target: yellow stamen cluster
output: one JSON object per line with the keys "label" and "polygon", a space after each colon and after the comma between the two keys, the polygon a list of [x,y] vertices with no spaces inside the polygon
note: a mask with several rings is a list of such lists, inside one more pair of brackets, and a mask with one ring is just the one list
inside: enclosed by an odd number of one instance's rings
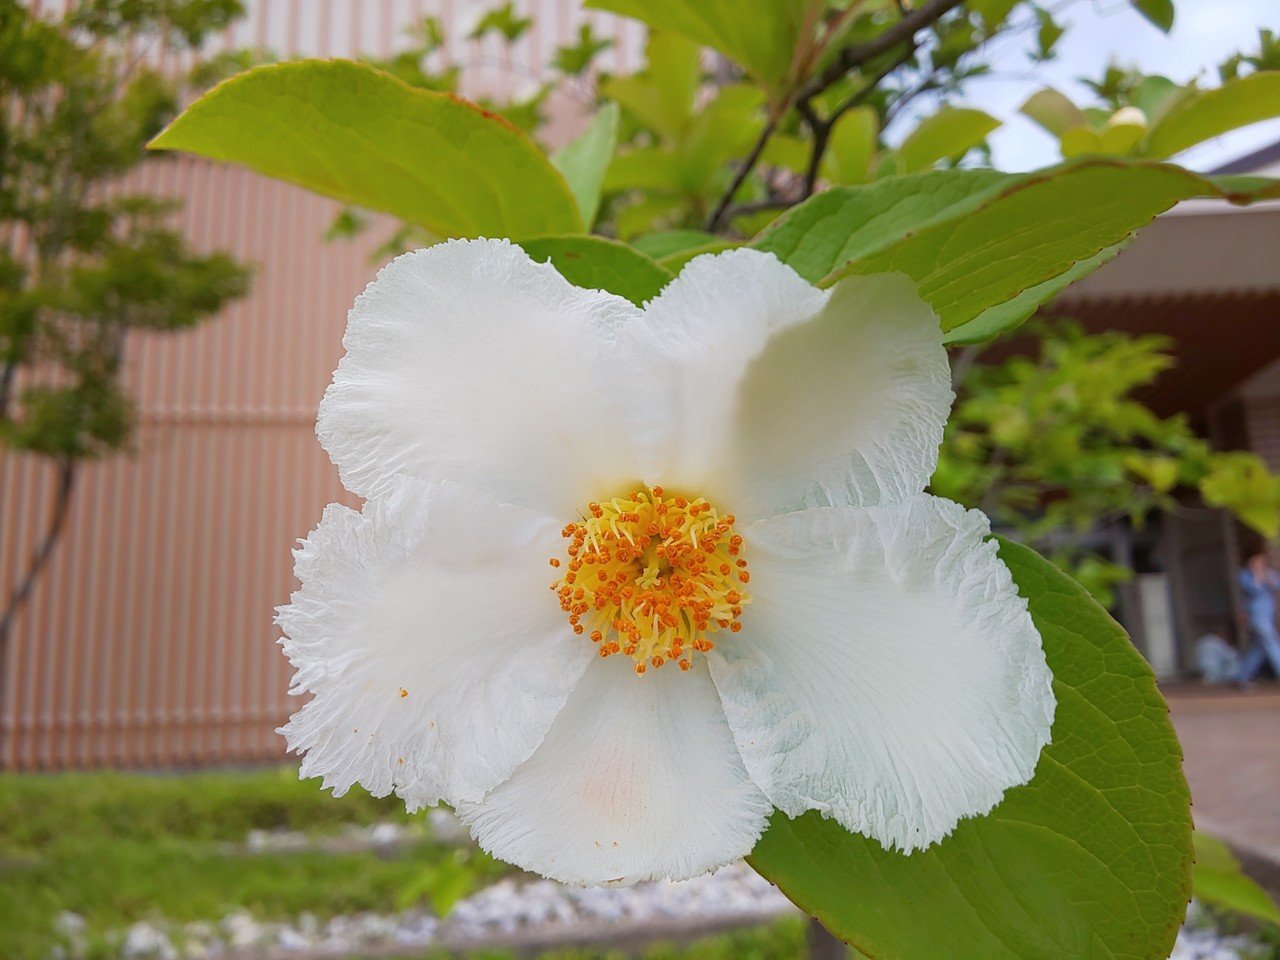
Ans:
{"label": "yellow stamen cluster", "polygon": [[[602,657],[620,653],[633,658],[637,675],[674,661],[684,671],[690,670],[693,651],[706,652],[715,647],[708,634],[724,628],[737,633],[743,606],[751,601],[745,587],[750,579],[740,537],[733,532],[734,516],[720,514],[705,498],[666,497],[659,486],[589,506],[582,522],[568,524],[562,532],[569,543],[564,576],[551,585],[576,634],[588,633]],[[561,558],[551,558],[551,566],[561,568]]]}

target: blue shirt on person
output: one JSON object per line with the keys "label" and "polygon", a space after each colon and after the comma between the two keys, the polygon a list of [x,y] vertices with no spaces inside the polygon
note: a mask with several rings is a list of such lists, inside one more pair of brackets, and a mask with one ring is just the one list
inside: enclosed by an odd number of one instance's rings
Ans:
{"label": "blue shirt on person", "polygon": [[1251,626],[1269,630],[1273,629],[1276,609],[1275,592],[1280,589],[1280,575],[1268,568],[1260,580],[1247,566],[1239,572],[1239,583],[1245,607]]}

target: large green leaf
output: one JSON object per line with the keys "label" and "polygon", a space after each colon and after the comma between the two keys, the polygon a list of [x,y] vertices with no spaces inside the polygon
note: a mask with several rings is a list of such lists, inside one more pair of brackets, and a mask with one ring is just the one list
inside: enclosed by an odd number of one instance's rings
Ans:
{"label": "large green leaf", "polygon": [[594,222],[599,206],[606,170],[613,155],[617,140],[619,109],[617,103],[606,103],[597,113],[583,133],[560,149],[551,160],[564,176],[577,202],[584,224],[589,229]]}
{"label": "large green leaf", "polygon": [[779,218],[751,242],[752,246],[771,252],[812,283],[829,283],[835,271],[869,256],[930,225],[949,223],[976,208],[987,191],[1008,181],[1007,175],[985,170],[930,171],[913,176],[888,178],[867,185],[833,188],[817,194]]}
{"label": "large green leaf", "polygon": [[997,336],[1002,332],[1018,326],[1032,316],[1043,305],[1049,302],[1073,283],[1089,274],[1114,258],[1129,244],[1130,238],[1103,250],[1091,257],[1076,263],[1073,267],[1050,279],[1027,289],[1011,299],[988,308],[960,328],[950,332],[946,339],[951,344],[971,344],[984,342]]}
{"label": "large green leaf", "polygon": [[525,236],[582,231],[582,218],[565,180],[535,143],[505,120],[451,95],[415,88],[375,68],[357,62],[304,60],[256,68],[227,80],[198,99],[150,143],[152,148],[189,151],[212,159],[242,164],[265,174],[359,206],[385,211],[442,236]]}
{"label": "large green leaf", "polygon": [[1265,890],[1243,873],[1240,864],[1225,843],[1197,829],[1194,835],[1195,863],[1193,873],[1194,895],[1202,902],[1217,908],[1257,919],[1280,926],[1280,910]]}
{"label": "large green leaf", "polygon": [[681,271],[688,262],[696,257],[707,254],[714,254],[740,246],[740,243],[730,240],[720,238],[697,247],[690,248],[667,255],[659,259],[659,263],[665,268],[677,274]]}
{"label": "large green leaf", "polygon": [[640,304],[652,298],[674,277],[673,273],[636,249],[620,242],[597,236],[573,235],[543,237],[520,241],[520,245],[536,262],[550,261],[567,280],[579,287],[605,290]]}
{"label": "large green leaf", "polygon": [[721,239],[714,234],[699,230],[689,229],[677,229],[655,232],[636,238],[633,242],[634,247],[647,255],[659,260],[665,257],[714,243]]}
{"label": "large green leaf", "polygon": [[1005,175],[987,171],[948,170],[831,189],[792,209],[751,242],[753,246],[770,251],[813,282],[828,285],[846,275],[901,271],[915,280],[923,297],[935,308],[951,343],[987,338],[1024,320],[1045,299],[1109,258],[1100,254],[1127,241],[1133,233],[1179,201],[1194,197],[1216,197],[1242,202],[1276,193],[1275,181],[1215,182],[1172,165],[1092,157],[1029,174]]}
{"label": "large green leaf", "polygon": [[1213,137],[1256,122],[1280,116],[1280,71],[1260,71],[1253,74],[1228,81],[1220,86],[1186,98],[1171,109],[1150,131],[1141,147],[1143,155],[1155,158],[1169,157]]}
{"label": "large green leaf", "polygon": [[1153,960],[1168,957],[1190,893],[1192,847],[1189,796],[1181,767],[1181,752],[1152,673],[1121,629],[1081,587],[1028,548],[1003,542],[1000,549],[1042,635],[1058,701],[1052,743],[1045,749],[1032,782],[1010,791],[990,815],[966,820],[944,842],[909,856],[892,852],[813,813],[792,820],[778,813],[750,858],[752,865],[834,932],[876,960]]}
{"label": "large green leaf", "polygon": [[657,29],[674,31],[700,44],[712,47],[741,65],[777,102],[792,80],[792,64],[807,10],[813,6],[811,0],[587,0],[586,7],[609,11],[640,20]]}

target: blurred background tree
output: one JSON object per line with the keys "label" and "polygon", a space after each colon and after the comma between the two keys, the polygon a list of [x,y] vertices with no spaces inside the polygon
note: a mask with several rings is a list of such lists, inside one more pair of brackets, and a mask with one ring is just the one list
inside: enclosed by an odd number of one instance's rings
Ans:
{"label": "blurred background tree", "polygon": [[0,0],[0,234],[0,441],[8,450],[35,453],[57,464],[57,487],[42,539],[15,583],[0,585],[0,664],[10,624],[50,559],[66,520],[80,462],[128,451],[134,425],[134,404],[122,382],[126,335],[133,330],[176,331],[195,326],[247,291],[248,271],[225,253],[197,254],[167,223],[178,201],[130,193],[122,179],[145,158],[145,143],[175,114],[187,92],[185,82],[149,67],[156,53],[192,50],[243,12],[239,0],[80,0],[57,21],[36,16],[17,0]]}
{"label": "blurred background tree", "polygon": [[1036,548],[1080,581],[1107,607],[1114,603],[1113,586],[1129,579],[1132,571],[1089,548],[1088,535],[1115,523],[1140,528],[1153,512],[1181,510],[1179,493],[1197,492],[1206,504],[1230,509],[1242,521],[1268,537],[1276,535],[1280,484],[1254,453],[1215,451],[1193,432],[1184,415],[1161,419],[1134,396],[1173,364],[1168,338],[1154,335],[1134,336],[1114,331],[1091,335],[1069,320],[1034,323],[1036,352],[983,364],[977,347],[964,348],[955,354],[952,377],[958,395],[931,487],[935,493],[983,510],[1000,530]]}

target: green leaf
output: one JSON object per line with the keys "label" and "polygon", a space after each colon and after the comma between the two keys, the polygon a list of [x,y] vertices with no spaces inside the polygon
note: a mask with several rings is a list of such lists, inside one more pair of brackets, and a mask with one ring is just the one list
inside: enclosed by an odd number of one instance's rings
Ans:
{"label": "green leaf", "polygon": [[982,142],[988,134],[999,126],[1000,122],[983,111],[969,108],[945,107],[924,119],[898,148],[898,173],[908,173],[926,169],[941,160],[959,157]]}
{"label": "green leaf", "polygon": [[772,101],[777,103],[792,84],[792,62],[808,8],[813,5],[808,0],[587,0],[586,6],[638,19],[659,30],[671,30],[699,44],[712,47],[741,65],[754,80],[769,93]]}
{"label": "green leaf", "polygon": [[579,137],[562,147],[552,158],[552,163],[561,171],[575,198],[585,226],[589,230],[594,222],[598,209],[606,171],[616,146],[619,117],[619,109],[616,103],[606,103],[598,112],[586,129]]}
{"label": "green leaf", "polygon": [[577,205],[564,179],[532,140],[501,118],[453,96],[412,87],[379,70],[357,62],[304,60],[256,68],[231,78],[198,99],[149,144],[154,149],[183,150],[215,160],[239,163],[262,173],[362,207],[381,210],[423,226],[440,236],[525,236],[582,231]]}
{"label": "green leaf", "polygon": [[991,814],[963,821],[944,842],[909,856],[890,851],[812,812],[793,820],[777,813],[749,860],[756,869],[839,936],[876,960],[1060,960],[1070,959],[1155,960],[1169,956],[1190,893],[1191,819],[1180,749],[1152,673],[1119,626],[1075,582],[1026,547],[1002,541],[1000,549],[1042,635],[1058,702],[1052,738],[1030,783],[1010,791]]}
{"label": "green leaf", "polygon": [[992,339],[1005,331],[1015,328],[1033,316],[1041,306],[1051,301],[1073,283],[1115,258],[1130,243],[1128,239],[1096,253],[1093,257],[1077,262],[1074,266],[1055,277],[1027,289],[1011,299],[986,309],[971,321],[948,333],[945,342],[956,345],[981,343]]}
{"label": "green leaf", "polygon": [[981,16],[987,28],[988,34],[1004,22],[1017,4],[1019,0],[969,0],[966,6]]}
{"label": "green leaf", "polygon": [[[1273,193],[1276,185],[1263,181],[1218,183],[1172,165],[1095,157],[1027,174],[1009,175],[973,170],[936,171],[859,186],[833,188],[794,208],[751,242],[754,247],[771,251],[812,282],[828,285],[849,274],[901,272],[910,276],[938,314],[949,341],[970,342],[1001,332],[995,323],[1020,323],[1029,300],[1021,295],[1036,287],[1047,296],[1061,288],[1065,273],[1076,279],[1085,274],[1077,264],[1106,262],[1100,253],[1126,241],[1130,235],[1179,201],[1195,197],[1213,197],[1245,202]],[[1016,309],[991,311],[1021,298]]]}
{"label": "green leaf", "polygon": [[553,59],[553,66],[559,71],[569,76],[582,76],[589,68],[598,55],[614,45],[614,40],[596,37],[591,23],[584,23],[579,25],[576,44],[557,47]]}
{"label": "green leaf", "polygon": [[977,207],[984,192],[1007,182],[1009,176],[990,170],[929,171],[908,177],[883,179],[867,185],[831,188],[818,194],[779,217],[749,245],[771,252],[812,283],[829,283],[835,271],[871,255],[932,224],[944,224]]}
{"label": "green leaf", "polygon": [[680,157],[670,148],[653,145],[647,145],[621,151],[613,157],[604,178],[604,189],[608,192],[632,189],[656,191],[676,191],[681,185]]}
{"label": "green leaf", "polygon": [[1127,155],[1145,135],[1148,129],[1146,119],[1141,110],[1135,107],[1126,107],[1117,111],[1104,125],[1100,132],[1102,152],[1115,155]]}
{"label": "green leaf", "polygon": [[678,229],[656,232],[639,237],[632,241],[634,248],[657,260],[691,249],[701,247],[720,240],[716,235],[704,231],[689,229]]}
{"label": "green leaf", "polygon": [[1223,910],[1257,919],[1280,926],[1280,908],[1260,886],[1243,874],[1239,863],[1225,843],[1197,829],[1194,834],[1195,865],[1193,872],[1194,895],[1202,902]]}
{"label": "green leaf", "polygon": [[837,122],[831,132],[827,150],[823,162],[823,172],[831,182],[839,184],[863,183],[870,179],[872,162],[877,152],[880,126],[879,117],[874,108],[864,106],[848,110]]}
{"label": "green leaf", "polygon": [[1280,71],[1261,71],[1229,81],[1220,86],[1188,97],[1180,102],[1152,127],[1141,149],[1143,155],[1154,158],[1169,157],[1208,139],[1253,123],[1280,116]]}
{"label": "green leaf", "polygon": [[1206,473],[1199,481],[1199,490],[1206,503],[1212,506],[1229,509],[1243,522],[1268,539],[1274,539],[1280,531],[1280,478],[1271,473],[1264,462],[1255,454],[1244,451],[1224,451],[1214,455]]}
{"label": "green leaf", "polygon": [[1075,127],[1088,125],[1084,114],[1071,100],[1057,90],[1050,88],[1043,88],[1026,100],[1020,108],[1021,112],[1054,136],[1060,138],[1069,130]]}
{"label": "green leaf", "polygon": [[693,105],[701,80],[698,46],[678,34],[655,30],[650,33],[646,47],[647,65],[645,71],[627,76],[612,76],[601,79],[600,90],[602,95],[617,102],[627,111],[666,140],[676,140],[682,135],[693,114]]}
{"label": "green leaf", "polygon": [[1169,33],[1173,26],[1175,13],[1172,0],[1131,0],[1133,7],[1146,19],[1165,33]]}
{"label": "green leaf", "polygon": [[1140,109],[1146,117],[1148,125],[1155,123],[1170,109],[1183,99],[1194,95],[1198,92],[1193,85],[1181,86],[1166,77],[1158,75],[1149,75],[1142,78],[1133,91],[1130,98],[1133,105]]}
{"label": "green leaf", "polygon": [[519,243],[536,262],[550,261],[567,280],[579,287],[604,290],[640,304],[654,297],[675,275],[646,255],[623,243],[598,236],[574,235],[570,236],[550,236],[524,240]]}
{"label": "green leaf", "polygon": [[1099,133],[1090,126],[1077,126],[1066,131],[1060,139],[1060,150],[1064,158],[1068,159],[1093,154],[1102,154],[1102,139]]}
{"label": "green leaf", "polygon": [[659,259],[659,263],[665,268],[676,274],[678,274],[688,262],[698,256],[705,254],[713,254],[740,246],[739,242],[718,238],[704,244],[672,253]]}
{"label": "green leaf", "polygon": [[1034,53],[1033,58],[1037,60],[1045,60],[1052,59],[1056,54],[1056,46],[1065,31],[1064,27],[1055,19],[1050,11],[1040,7],[1034,7],[1035,13],[1038,24],[1037,37],[1038,50]]}
{"label": "green leaf", "polygon": [[515,2],[509,2],[501,6],[488,11],[482,16],[468,36],[469,40],[477,40],[492,32],[499,34],[507,44],[515,42],[533,26],[532,19],[519,16],[515,10]]}

